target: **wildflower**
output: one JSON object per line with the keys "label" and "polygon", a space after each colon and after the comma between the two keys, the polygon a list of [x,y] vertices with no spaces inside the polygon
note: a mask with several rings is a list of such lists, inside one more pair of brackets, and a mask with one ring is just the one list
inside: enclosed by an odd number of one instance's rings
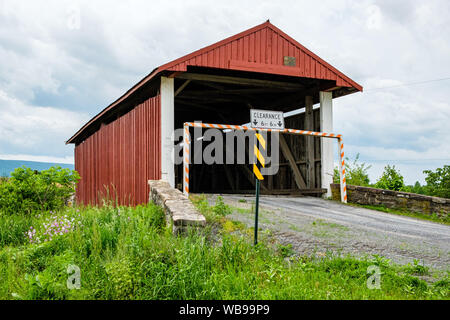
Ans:
{"label": "wildflower", "polygon": [[58,217],[58,216],[54,214],[50,217],[45,219],[45,220],[40,227],[38,225],[35,229],[32,225],[29,230],[25,232],[25,236],[30,243],[38,243],[51,241],[55,238],[66,234],[74,230],[76,225],[79,227],[83,227],[80,220],[79,222],[74,218],[70,218],[66,215]]}

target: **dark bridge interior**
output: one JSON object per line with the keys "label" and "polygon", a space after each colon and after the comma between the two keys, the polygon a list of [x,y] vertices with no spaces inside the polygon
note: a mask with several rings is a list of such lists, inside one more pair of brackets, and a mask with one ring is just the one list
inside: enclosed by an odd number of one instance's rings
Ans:
{"label": "dark bridge interior", "polygon": [[[320,131],[320,109],[312,109],[312,105],[319,103],[319,92],[336,87],[334,81],[283,76],[193,67],[189,67],[189,72],[175,75],[175,128],[182,128],[184,122],[201,121],[205,123],[242,125],[250,122],[250,109],[273,110],[287,112],[305,107],[306,112],[285,118],[285,128]],[[325,190],[321,189],[321,169],[320,138],[284,134],[280,137],[279,160],[279,170],[277,175],[265,177],[261,185],[261,192],[267,194],[302,194],[321,195]],[[252,172],[251,164],[242,165],[236,164],[230,165],[218,164],[208,165],[194,164],[190,166],[190,191],[194,193],[254,193],[255,178]],[[182,190],[182,165],[177,165],[175,170],[177,187]],[[343,95],[347,92],[333,91],[333,95]],[[191,154],[201,151],[192,147]],[[205,141],[202,146],[203,150],[210,142]],[[190,134],[193,138],[193,128]],[[248,159],[248,147],[246,153]],[[223,137],[225,142],[225,131]]]}

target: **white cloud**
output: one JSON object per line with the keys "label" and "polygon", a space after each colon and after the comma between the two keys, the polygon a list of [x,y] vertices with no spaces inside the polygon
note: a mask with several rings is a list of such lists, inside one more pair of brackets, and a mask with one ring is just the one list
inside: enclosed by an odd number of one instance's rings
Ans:
{"label": "white cloud", "polygon": [[372,182],[376,181],[386,164],[395,165],[404,175],[406,183],[412,184],[416,181],[424,182],[423,170],[432,170],[450,163],[450,130],[449,126],[450,114],[450,103],[442,94],[443,89],[448,87],[448,83],[433,83],[416,86],[397,87],[403,83],[389,79],[380,79],[376,78],[367,80],[367,87],[377,88],[395,86],[391,89],[375,90],[334,100],[334,117],[335,131],[344,134],[345,147],[346,153],[352,160],[358,152],[362,160],[372,165],[369,174]]}
{"label": "white cloud", "polygon": [[377,30],[382,28],[382,15],[381,11],[379,7],[375,5],[370,5],[366,10],[368,16],[367,18],[366,25],[369,30],[373,29]]}
{"label": "white cloud", "polygon": [[[83,123],[89,119],[88,115],[51,107],[41,107],[31,106],[9,96],[4,91],[0,91],[0,153],[5,154],[26,154],[32,152],[39,155],[52,154],[71,153],[73,147],[66,147],[64,145],[65,139],[68,139]],[[65,152],[60,152],[65,148]]]}

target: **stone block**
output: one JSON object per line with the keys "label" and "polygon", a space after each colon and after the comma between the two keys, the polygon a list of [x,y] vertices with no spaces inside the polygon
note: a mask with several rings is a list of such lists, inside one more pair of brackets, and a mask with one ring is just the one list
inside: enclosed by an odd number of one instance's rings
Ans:
{"label": "stone block", "polygon": [[177,189],[172,188],[167,182],[160,180],[149,180],[150,191],[149,200],[163,208],[166,215],[166,220],[168,224],[172,224],[174,234],[178,234],[183,232],[188,228],[200,228],[206,226],[206,220],[204,216],[197,211],[195,207],[187,197],[187,196]]}
{"label": "stone block", "polygon": [[[450,212],[450,199],[442,198],[389,190],[385,190],[367,187],[347,185],[348,202],[366,205],[382,205],[388,208],[397,209],[404,209],[415,212],[422,213],[426,215],[436,214],[440,216],[447,216]],[[332,195],[332,199],[338,201],[340,200],[340,188],[339,184],[331,184]]]}

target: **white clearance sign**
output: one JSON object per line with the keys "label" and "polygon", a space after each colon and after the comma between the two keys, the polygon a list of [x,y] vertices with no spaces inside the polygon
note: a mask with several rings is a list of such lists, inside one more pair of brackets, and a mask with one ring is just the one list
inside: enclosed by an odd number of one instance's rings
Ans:
{"label": "white clearance sign", "polygon": [[252,128],[269,129],[278,129],[282,130],[285,128],[283,112],[263,110],[251,109],[250,112],[251,126]]}

